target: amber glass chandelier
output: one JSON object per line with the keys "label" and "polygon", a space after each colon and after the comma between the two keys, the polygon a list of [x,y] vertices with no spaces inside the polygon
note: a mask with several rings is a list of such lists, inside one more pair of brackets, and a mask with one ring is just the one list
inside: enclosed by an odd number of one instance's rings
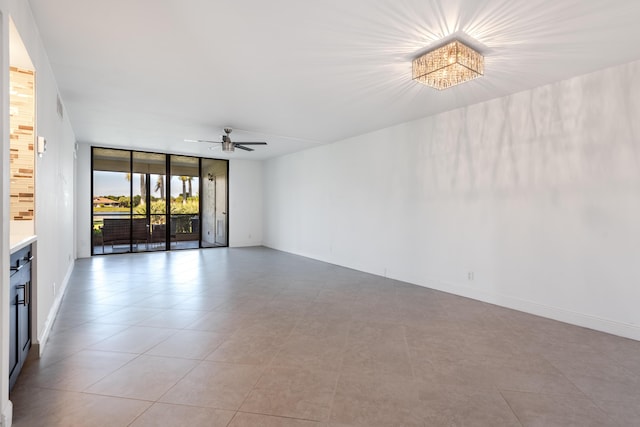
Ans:
{"label": "amber glass chandelier", "polygon": [[463,83],[481,76],[484,74],[484,57],[479,53],[473,49],[457,40],[436,49],[426,53],[414,59],[412,65],[412,79],[431,87],[441,90]]}

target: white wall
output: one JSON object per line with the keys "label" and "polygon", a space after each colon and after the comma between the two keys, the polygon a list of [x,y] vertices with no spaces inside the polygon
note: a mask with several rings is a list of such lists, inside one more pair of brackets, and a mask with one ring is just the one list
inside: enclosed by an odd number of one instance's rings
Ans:
{"label": "white wall", "polygon": [[36,26],[27,2],[14,1],[10,12],[13,19],[36,70],[36,134],[47,139],[47,150],[43,158],[38,158],[36,164],[36,196],[35,231],[38,236],[35,271],[37,286],[34,291],[36,336],[32,338],[34,344],[44,344],[53,321],[56,310],[74,264],[75,255],[74,244],[74,159],[73,154],[75,137],[65,113],[63,120],[57,114],[57,85]]}
{"label": "white wall", "polygon": [[633,338],[640,339],[640,250],[640,96],[640,61],[415,121],[266,162],[264,166],[265,221],[263,242],[270,247],[385,276],[470,297]]}
{"label": "white wall", "polygon": [[62,121],[57,114],[56,109],[57,86],[51,73],[41,71],[36,64],[37,72],[36,80],[37,100],[37,133],[47,139],[47,150],[43,157],[37,160],[36,171],[36,223],[35,230],[38,237],[37,244],[37,343],[43,344],[52,325],[56,310],[74,265],[75,256],[74,191],[74,164],[73,149],[75,142],[75,136],[66,116]]}
{"label": "white wall", "polygon": [[262,163],[258,161],[232,159],[229,163],[229,247],[253,246],[262,244]]}
{"label": "white wall", "polygon": [[0,424],[4,427],[11,424],[12,408],[9,398],[9,374],[8,370],[9,360],[9,289],[9,272],[7,267],[10,261],[10,235],[9,224],[10,210],[9,206],[10,196],[10,176],[9,172],[10,166],[9,92],[9,29],[8,0],[0,0],[0,124],[1,139],[0,162],[0,211],[3,219],[0,228],[0,269],[1,273],[0,280]]}
{"label": "white wall", "polygon": [[[36,163],[36,217],[35,230],[38,236],[35,268],[33,273],[36,278],[33,300],[33,316],[35,328],[32,334],[32,341],[36,348],[45,341],[65,286],[74,264],[74,182],[75,178],[73,152],[75,140],[68,118],[60,119],[56,111],[57,86],[27,1],[0,1],[0,11],[2,15],[2,79],[2,133],[3,137],[2,154],[2,207],[4,218],[8,218],[8,155],[9,151],[8,106],[8,48],[8,17],[12,17],[36,70],[36,134],[46,137],[48,142],[46,155]],[[11,412],[7,394],[7,363],[3,363],[0,369],[2,393],[0,397],[3,411],[3,425],[10,422]],[[8,265],[7,253],[9,244],[8,221],[4,220],[1,234],[3,265]],[[8,271],[2,269],[2,312],[7,313]],[[4,362],[8,354],[8,338],[5,332],[7,319],[3,314],[2,323],[3,336],[2,343],[2,358]]]}

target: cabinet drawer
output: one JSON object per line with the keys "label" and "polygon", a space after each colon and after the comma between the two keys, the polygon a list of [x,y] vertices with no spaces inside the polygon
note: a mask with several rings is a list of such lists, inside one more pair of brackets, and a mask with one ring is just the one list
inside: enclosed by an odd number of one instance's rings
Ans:
{"label": "cabinet drawer", "polygon": [[29,245],[17,251],[10,256],[10,275],[13,277],[18,271],[25,270],[30,270],[31,263],[32,257],[31,245]]}

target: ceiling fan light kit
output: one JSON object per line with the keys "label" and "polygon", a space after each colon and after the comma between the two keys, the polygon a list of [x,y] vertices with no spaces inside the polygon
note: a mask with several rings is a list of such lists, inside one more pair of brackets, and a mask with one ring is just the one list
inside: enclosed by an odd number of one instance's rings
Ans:
{"label": "ceiling fan light kit", "polygon": [[412,60],[412,79],[436,89],[441,90],[466,82],[484,75],[484,57],[477,51],[458,40],[455,40],[445,45],[432,50]]}
{"label": "ceiling fan light kit", "polygon": [[233,129],[229,128],[224,128],[224,132],[227,134],[222,136],[222,151],[225,152],[234,152],[234,145],[231,140],[229,136]]}

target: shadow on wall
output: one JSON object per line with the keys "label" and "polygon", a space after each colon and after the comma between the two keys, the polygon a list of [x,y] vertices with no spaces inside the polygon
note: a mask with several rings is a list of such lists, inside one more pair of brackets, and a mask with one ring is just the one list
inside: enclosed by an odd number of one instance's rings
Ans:
{"label": "shadow on wall", "polygon": [[[420,133],[406,148],[415,150],[415,174],[404,184],[410,187],[420,185],[413,190],[418,194],[427,194],[431,197],[457,197],[461,192],[471,197],[491,194],[496,197],[544,191],[561,192],[583,189],[609,191],[612,179],[622,185],[630,179],[637,180],[640,176],[640,124],[635,118],[640,117],[640,102],[634,94],[640,92],[640,83],[632,77],[640,74],[640,63],[636,62],[615,70],[604,70],[605,76],[590,75],[581,78],[580,82],[562,82],[435,116],[422,120]],[[606,165],[621,165],[613,171]]]}

